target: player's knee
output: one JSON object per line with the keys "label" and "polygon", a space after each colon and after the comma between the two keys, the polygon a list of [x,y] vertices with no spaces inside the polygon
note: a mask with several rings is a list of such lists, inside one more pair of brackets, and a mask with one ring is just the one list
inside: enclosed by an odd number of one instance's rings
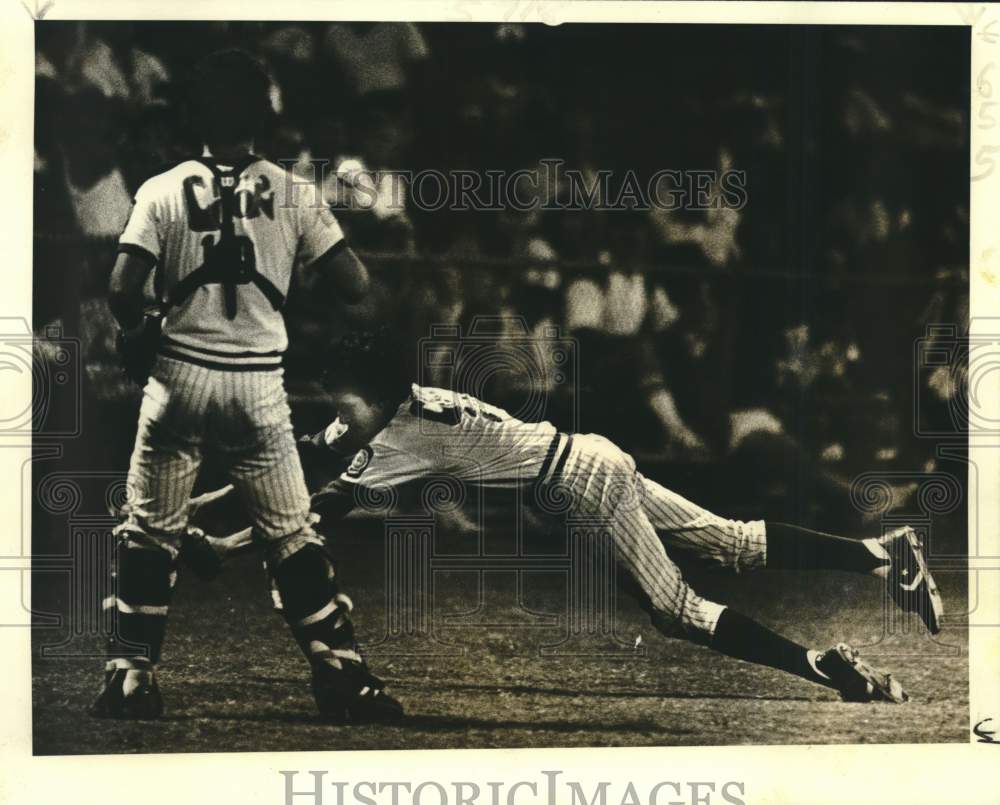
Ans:
{"label": "player's knee", "polygon": [[272,568],[279,564],[296,553],[310,545],[325,548],[325,543],[313,528],[313,517],[310,521],[295,530],[276,537],[267,536],[265,532],[255,529],[254,537],[263,543],[266,560]]}
{"label": "player's knee", "polygon": [[613,514],[625,509],[633,510],[641,507],[643,490],[637,476],[634,460],[627,454],[608,441],[606,452],[602,452],[603,486],[601,493],[601,508],[607,512]]}

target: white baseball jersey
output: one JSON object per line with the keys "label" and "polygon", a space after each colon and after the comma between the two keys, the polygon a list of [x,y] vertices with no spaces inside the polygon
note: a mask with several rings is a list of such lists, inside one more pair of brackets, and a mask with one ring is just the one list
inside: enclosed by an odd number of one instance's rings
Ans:
{"label": "white baseball jersey", "polygon": [[[530,423],[519,420],[505,411],[468,395],[414,384],[409,397],[401,404],[393,417],[371,442],[356,453],[350,466],[323,492],[351,496],[355,485],[372,486],[395,485],[431,475],[445,474],[467,483],[506,487],[543,480],[552,475],[567,453],[571,439],[547,422]],[[332,427],[310,440],[338,452],[338,428]]]}
{"label": "white baseball jersey", "polygon": [[[145,254],[157,262],[157,290],[167,309],[163,324],[163,355],[213,368],[237,365],[262,369],[279,366],[288,341],[280,310],[296,264],[305,265],[344,243],[342,230],[318,193],[294,180],[286,170],[270,162],[250,155],[237,165],[227,165],[208,157],[188,160],[148,180],[138,189],[132,213],[119,242],[119,251]],[[233,265],[239,266],[237,276],[232,275]]]}

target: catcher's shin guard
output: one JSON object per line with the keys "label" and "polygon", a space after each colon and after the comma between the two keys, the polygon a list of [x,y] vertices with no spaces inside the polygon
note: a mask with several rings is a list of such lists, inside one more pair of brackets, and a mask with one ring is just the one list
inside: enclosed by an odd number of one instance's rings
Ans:
{"label": "catcher's shin guard", "polygon": [[325,648],[354,649],[354,630],[349,615],[351,606],[348,598],[339,593],[332,561],[325,549],[315,544],[308,544],[271,567],[272,577],[281,601],[281,612],[304,654],[311,662],[317,652],[312,643],[323,643]]}
{"label": "catcher's shin guard", "polygon": [[94,715],[115,718],[156,718],[162,713],[162,702],[154,675],[155,664],[159,661],[165,632],[168,610],[176,575],[174,559],[166,550],[146,543],[136,536],[124,532],[116,545],[115,568],[115,595],[104,603],[115,611],[114,630],[108,641],[104,688],[91,710]]}
{"label": "catcher's shin guard", "polygon": [[325,548],[315,544],[308,544],[282,560],[270,571],[281,602],[281,612],[312,668],[312,688],[319,712],[326,718],[337,721],[380,721],[396,719],[402,715],[402,706],[384,690],[384,683],[371,673],[357,646],[350,614],[352,606],[350,599],[339,591],[332,561]]}
{"label": "catcher's shin guard", "polygon": [[115,567],[115,597],[106,603],[115,610],[115,630],[108,643],[107,653],[109,660],[145,659],[154,665],[159,661],[166,625],[170,601],[176,579],[176,565],[172,556],[164,549],[138,540],[126,533],[117,542]]}

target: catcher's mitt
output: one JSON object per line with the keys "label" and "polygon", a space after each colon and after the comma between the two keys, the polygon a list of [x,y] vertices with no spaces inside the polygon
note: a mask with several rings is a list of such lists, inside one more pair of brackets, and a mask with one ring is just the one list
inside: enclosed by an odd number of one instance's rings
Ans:
{"label": "catcher's mitt", "polygon": [[144,386],[153,367],[160,341],[162,317],[158,314],[146,314],[141,325],[137,328],[128,332],[121,330],[117,334],[116,345],[119,358],[124,374],[140,386]]}

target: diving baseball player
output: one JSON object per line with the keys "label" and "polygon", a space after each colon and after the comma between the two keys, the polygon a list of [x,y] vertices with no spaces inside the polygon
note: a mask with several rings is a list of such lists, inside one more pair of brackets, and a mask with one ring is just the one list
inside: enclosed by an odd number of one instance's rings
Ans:
{"label": "diving baseball player", "polygon": [[[878,538],[859,540],[837,537],[794,526],[761,521],[742,522],[718,517],[638,473],[633,459],[602,436],[560,433],[549,422],[527,423],[468,395],[411,384],[399,367],[399,350],[363,333],[346,338],[334,351],[324,382],[338,417],[325,431],[299,441],[311,463],[347,469],[313,493],[314,507],[326,521],[353,508],[357,488],[399,484],[430,475],[447,475],[465,483],[504,486],[522,485],[531,490],[537,505],[552,510],[555,501],[571,514],[596,516],[610,521],[617,561],[658,629],[666,635],[683,637],[733,657],[778,668],[838,691],[844,700],[902,702],[908,698],[896,680],[867,666],[852,648],[842,643],[824,652],[802,647],[726,606],[702,598],[691,589],[666,551],[676,548],[736,572],[761,568],[826,569],[869,573],[882,578],[902,610],[917,613],[932,634],[939,632],[943,605],[913,530],[905,527]],[[250,538],[247,531],[228,538],[208,540],[217,554],[237,549]]]}
{"label": "diving baseball player", "polygon": [[[283,383],[282,354],[288,342],[281,313],[294,268],[305,265],[346,302],[358,302],[367,292],[368,272],[346,244],[340,226],[319,198],[293,183],[284,169],[252,154],[253,139],[271,113],[268,78],[258,63],[241,51],[222,51],[209,56],[196,68],[191,115],[205,142],[204,152],[148,180],[138,190],[110,282],[109,304],[121,328],[119,348],[126,371],[144,386],[137,435],[129,469],[125,520],[117,530],[116,565],[116,632],[108,644],[104,687],[91,712],[110,718],[155,718],[164,710],[156,677],[189,499],[204,451],[213,450],[222,461],[259,540],[284,603],[284,617],[311,666],[313,691],[321,713],[331,719],[359,721],[399,717],[403,711],[357,653],[348,600],[340,591],[324,542],[313,530],[309,496],[292,431]],[[160,316],[144,316],[143,286],[154,269],[160,301]]]}

